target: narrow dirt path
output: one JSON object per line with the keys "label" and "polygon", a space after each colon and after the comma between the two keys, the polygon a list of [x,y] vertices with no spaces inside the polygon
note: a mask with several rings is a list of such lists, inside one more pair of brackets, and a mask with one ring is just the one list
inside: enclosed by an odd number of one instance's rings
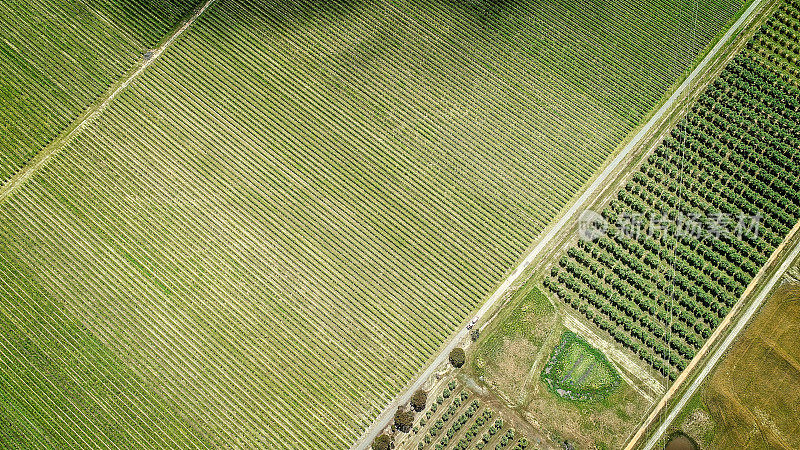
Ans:
{"label": "narrow dirt path", "polygon": [[184,24],[174,31],[164,43],[152,52],[151,56],[129,72],[128,76],[114,84],[106,95],[102,97],[86,111],[58,137],[43,149],[25,166],[7,181],[0,189],[0,204],[37,172],[42,167],[67,143],[103,112],[113,100],[135,80],[175,42],[215,0],[207,0]]}

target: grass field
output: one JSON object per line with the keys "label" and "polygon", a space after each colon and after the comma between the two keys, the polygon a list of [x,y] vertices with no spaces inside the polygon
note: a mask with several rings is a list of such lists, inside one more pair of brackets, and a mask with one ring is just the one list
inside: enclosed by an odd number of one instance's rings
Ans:
{"label": "grass field", "polygon": [[6,181],[40,150],[54,139],[92,103],[137,62],[149,48],[155,47],[199,1],[158,0],[145,2],[137,1],[112,2],[97,0],[63,2],[46,0],[25,1],[1,0],[0,5],[0,118],[0,185]]}
{"label": "grass field", "polygon": [[532,382],[530,372],[536,361],[545,357],[541,350],[554,327],[558,326],[558,318],[553,307],[539,289],[534,288],[515,303],[506,307],[502,316],[497,318],[497,327],[487,331],[487,336],[477,342],[471,359],[473,374],[493,386],[503,386],[505,394],[514,398],[525,391],[526,385]]}
{"label": "grass field", "polygon": [[784,284],[769,298],[753,321],[737,339],[727,355],[684,409],[674,426],[696,440],[702,448],[759,448],[792,449],[800,447],[800,425],[797,419],[797,412],[800,407],[796,393],[800,380],[800,349],[797,344],[797,337],[800,332],[800,284]]}
{"label": "grass field", "polygon": [[[408,2],[310,3],[217,1],[162,57],[0,207],[4,272],[23,274],[15,288],[0,284],[0,310],[7,314],[24,298],[45,299],[62,314],[45,316],[40,331],[80,325],[122,363],[167,408],[219,447],[346,448],[489,292],[544,227],[657,102],[741,5],[735,1],[676,6],[671,2],[619,1],[576,4]],[[54,398],[38,405],[70,419],[80,410]],[[14,357],[15,343],[2,356],[30,374],[31,362]],[[14,415],[16,429],[25,430],[25,415]]]}
{"label": "grass field", "polygon": [[547,384],[549,390],[563,399],[577,401],[594,401],[605,397],[620,385],[620,378],[616,371],[601,352],[595,349],[574,333],[565,331],[541,372],[541,380]]}

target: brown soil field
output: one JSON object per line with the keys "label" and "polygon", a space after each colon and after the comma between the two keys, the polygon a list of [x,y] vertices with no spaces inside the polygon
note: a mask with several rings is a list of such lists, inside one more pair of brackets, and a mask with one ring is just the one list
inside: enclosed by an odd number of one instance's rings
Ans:
{"label": "brown soil field", "polygon": [[800,449],[800,398],[797,394],[800,387],[800,284],[784,283],[766,302],[753,321],[738,339],[699,393],[699,401],[692,401],[686,411],[680,427],[697,441],[702,449]]}

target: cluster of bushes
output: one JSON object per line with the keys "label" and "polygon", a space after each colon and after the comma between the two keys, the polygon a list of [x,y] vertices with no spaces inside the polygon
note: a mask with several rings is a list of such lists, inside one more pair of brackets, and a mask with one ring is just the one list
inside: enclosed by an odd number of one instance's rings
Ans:
{"label": "cluster of bushes", "polygon": [[[469,448],[483,449],[496,435],[502,431],[502,435],[496,441],[494,448],[499,449],[507,448],[520,449],[527,449],[528,441],[522,437],[512,448],[516,434],[515,430],[511,429],[503,431],[504,421],[498,418],[492,422],[495,414],[490,408],[481,409],[482,404],[479,399],[469,400],[470,392],[464,389],[456,393],[457,384],[454,380],[449,382],[441,394],[430,405],[414,430],[415,434],[422,429],[425,433],[416,447],[420,450],[427,448],[440,449],[451,448],[457,450],[465,450]],[[434,416],[437,409],[441,408],[444,403],[446,410],[438,417]],[[446,398],[453,397],[448,406],[445,402]],[[456,442],[457,435],[463,431]],[[484,430],[483,436],[480,430]],[[480,435],[482,437],[475,442]]]}
{"label": "cluster of bushes", "polygon": [[463,348],[457,347],[450,352],[449,357],[449,362],[456,368],[462,367],[465,362],[465,353]]}

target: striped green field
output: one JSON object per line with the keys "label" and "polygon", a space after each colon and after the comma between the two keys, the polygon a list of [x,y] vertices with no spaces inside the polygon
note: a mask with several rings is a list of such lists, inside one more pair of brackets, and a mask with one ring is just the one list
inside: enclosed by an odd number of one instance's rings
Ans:
{"label": "striped green field", "polygon": [[157,45],[199,1],[163,0],[114,2],[106,0],[63,1],[45,0],[0,0],[0,110],[0,183],[5,182],[40,150],[49,143],[144,55],[147,50]]}
{"label": "striped green field", "polygon": [[14,257],[4,243],[0,243],[4,258],[0,273],[0,284],[6,296],[14,295],[15,302],[4,301],[0,317],[0,395],[0,448],[188,448],[209,446],[201,434],[173,410],[116,355],[50,296],[42,286],[34,284],[35,276],[17,271],[24,265],[14,264]]}
{"label": "striped green field", "polygon": [[[187,426],[164,424],[186,446],[208,444],[217,447],[347,448],[501,279],[540,232],[652,108],[741,7],[738,1],[687,3],[635,1],[547,4],[528,2],[421,2],[283,3],[217,0],[180,38],[101,114],[58,151],[50,161],[0,205],[3,278],[0,288],[0,311],[10,327],[21,299],[56,309],[35,325],[40,331],[80,328],[89,356],[135,386],[137,402]],[[23,433],[34,427],[54,442],[71,443],[41,426],[59,416],[80,425],[70,389],[36,405],[50,412],[24,414],[7,406],[2,416]],[[19,338],[0,353],[0,382],[21,388],[21,397],[40,395],[42,387],[24,382],[37,371],[34,363],[18,356]],[[113,399],[103,392],[91,396],[108,417],[119,416]],[[59,369],[77,378],[83,368],[70,366]],[[101,444],[113,438],[85,429]],[[57,345],[77,351],[81,348],[57,339]]]}

